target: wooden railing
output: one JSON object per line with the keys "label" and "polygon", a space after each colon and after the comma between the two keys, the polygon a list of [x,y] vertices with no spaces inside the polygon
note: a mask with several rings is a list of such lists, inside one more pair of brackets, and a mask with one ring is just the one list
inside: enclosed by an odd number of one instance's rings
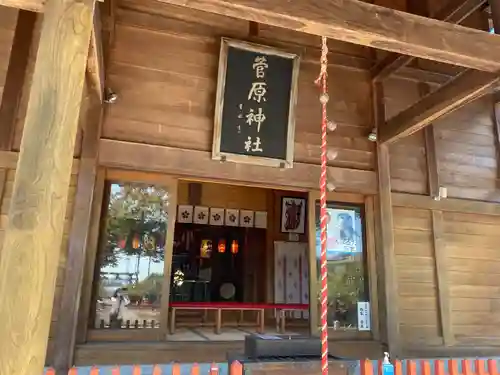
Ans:
{"label": "wooden railing", "polygon": [[[461,360],[452,359],[448,360],[413,360],[393,361],[394,369],[394,375],[499,375],[497,368],[497,359],[479,359],[471,360],[465,359]],[[361,360],[360,365],[360,375],[384,375],[382,361]]]}
{"label": "wooden railing", "polygon": [[[157,375],[181,375],[181,366],[176,363],[168,366],[168,370],[162,370],[161,366],[157,365],[153,366],[153,370],[148,370],[146,374]],[[219,375],[219,369],[218,364],[212,363],[208,372],[209,373],[201,373],[199,365],[195,363],[191,365],[190,374],[193,375]],[[241,363],[236,361],[231,364],[229,371],[229,374],[234,375],[243,375],[243,371]],[[123,374],[139,375],[143,374],[141,366],[132,366],[132,370],[130,372],[130,366],[126,366],[129,367]],[[98,367],[93,367],[89,373],[87,368],[84,373],[91,375],[99,375],[100,371]],[[117,366],[110,371],[111,375],[121,375],[122,373],[121,368]],[[69,370],[68,375],[76,375],[80,374],[78,368],[73,368]],[[45,375],[56,375],[56,371],[52,369],[48,369],[45,373]],[[187,372],[182,371],[183,375]],[[107,375],[110,372],[106,372]]]}

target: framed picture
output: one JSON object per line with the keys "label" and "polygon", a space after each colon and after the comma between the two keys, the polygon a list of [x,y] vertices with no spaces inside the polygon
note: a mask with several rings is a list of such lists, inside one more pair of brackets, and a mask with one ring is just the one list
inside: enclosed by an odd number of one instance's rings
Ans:
{"label": "framed picture", "polygon": [[305,198],[289,197],[282,197],[281,212],[281,232],[285,233],[304,234],[306,226],[305,224],[306,218],[306,209],[307,207]]}

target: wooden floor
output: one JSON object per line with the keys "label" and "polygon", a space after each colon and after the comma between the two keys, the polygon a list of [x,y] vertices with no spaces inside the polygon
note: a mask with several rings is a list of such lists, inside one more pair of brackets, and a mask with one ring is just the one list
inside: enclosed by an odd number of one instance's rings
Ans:
{"label": "wooden floor", "polygon": [[[75,365],[79,366],[127,364],[146,364],[178,362],[190,363],[225,362],[227,352],[243,352],[243,341],[191,341],[189,342],[148,342],[120,343],[116,342],[110,343],[103,342],[86,344],[77,346],[75,356]],[[329,346],[331,354],[352,359],[359,359],[370,358],[377,359],[382,358],[383,351],[379,343],[372,341],[331,341]]]}

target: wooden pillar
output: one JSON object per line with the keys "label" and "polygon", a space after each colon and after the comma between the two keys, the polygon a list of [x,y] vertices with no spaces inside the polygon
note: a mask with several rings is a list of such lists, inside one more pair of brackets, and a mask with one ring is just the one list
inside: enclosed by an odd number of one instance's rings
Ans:
{"label": "wooden pillar", "polygon": [[78,317],[87,246],[87,240],[90,232],[94,191],[95,186],[98,160],[98,143],[100,139],[103,108],[93,89],[87,100],[89,102],[87,108],[83,108],[81,114],[83,129],[83,137],[80,166],[78,176],[75,203],[69,239],[69,246],[62,292],[60,309],[63,313],[59,317],[54,346],[54,368],[62,373],[67,372],[73,363],[73,355],[76,338]]}
{"label": "wooden pillar", "polygon": [[[494,107],[493,112],[494,128],[494,137],[496,149],[497,172],[497,187],[500,187],[500,183],[498,180],[500,177],[500,95],[498,92],[493,94],[493,103]],[[500,34],[500,0],[490,0],[489,2],[491,9],[491,16],[495,34]]]}
{"label": "wooden pillar", "polygon": [[448,271],[449,267],[446,260],[448,260],[445,241],[443,237],[444,235],[444,226],[443,211],[432,210],[432,236],[434,252],[436,281],[437,285],[437,291],[439,315],[439,319],[441,331],[441,335],[445,346],[450,346],[454,344],[455,338],[453,332],[451,305],[449,288],[450,284],[448,276]]}
{"label": "wooden pillar", "polygon": [[[429,195],[433,198],[439,197],[440,180],[439,175],[438,162],[436,148],[436,143],[433,123],[424,128],[425,147],[427,167],[428,183],[428,189]],[[426,96],[430,91],[429,85],[421,82],[418,86],[420,98]]]}
{"label": "wooden pillar", "polygon": [[101,167],[97,172],[92,202],[91,221],[86,246],[84,272],[81,291],[76,340],[76,344],[81,344],[86,342],[88,329],[90,325],[95,319],[95,315],[91,313],[91,307],[93,299],[94,282],[96,269],[100,267],[97,262],[100,246],[100,235],[102,227],[103,217],[107,212],[103,208],[103,204],[108,201],[105,192],[106,187],[105,180],[105,169]]}
{"label": "wooden pillar", "polygon": [[0,312],[0,374],[16,375],[39,374],[43,373],[51,316],[58,262],[68,195],[74,148],[91,31],[94,5],[93,0],[48,0],[45,5],[40,40],[25,121],[24,130],[8,216],[0,265],[0,294],[2,301]]}
{"label": "wooden pillar", "polygon": [[310,334],[314,336],[318,336],[320,332],[319,327],[320,327],[319,320],[319,295],[320,285],[318,279],[316,245],[316,199],[317,195],[316,192],[309,191],[307,202],[308,211],[307,213],[308,221],[307,219],[308,227],[308,243],[309,247],[308,258],[309,286],[309,324]]}
{"label": "wooden pillar", "polygon": [[[393,225],[393,218],[389,156],[388,145],[377,144],[377,151],[378,178],[379,196],[378,203],[380,238],[379,244],[381,245],[380,254],[383,259],[384,290],[385,304],[385,324],[388,348],[392,356],[395,357],[401,353],[400,347],[398,302],[398,289],[396,277],[396,273]],[[377,129],[385,123],[385,108],[383,86],[382,82],[374,82],[372,87],[373,95],[374,119]]]}

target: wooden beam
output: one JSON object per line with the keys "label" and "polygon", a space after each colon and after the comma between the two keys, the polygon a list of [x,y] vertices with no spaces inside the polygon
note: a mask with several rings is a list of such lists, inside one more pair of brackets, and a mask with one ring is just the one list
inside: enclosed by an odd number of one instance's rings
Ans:
{"label": "wooden beam", "polygon": [[[427,167],[428,184],[429,194],[432,198],[438,197],[439,195],[440,182],[439,175],[437,152],[436,147],[436,143],[433,124],[429,124],[424,130],[425,147]],[[424,97],[429,94],[430,90],[429,86],[424,83],[419,83],[418,87],[420,96]]]}
{"label": "wooden beam", "polygon": [[61,245],[76,135],[78,126],[79,106],[81,99],[91,31],[94,4],[92,0],[48,0],[43,18],[40,41],[33,76],[20,151],[0,262],[0,294],[3,298],[0,313],[0,374],[19,375],[43,373],[49,333],[59,256]]}
{"label": "wooden beam", "polygon": [[99,141],[101,133],[102,116],[103,110],[100,100],[89,86],[91,92],[88,107],[81,114],[85,122],[82,145],[80,168],[77,181],[76,193],[69,239],[69,246],[65,270],[65,276],[61,296],[60,310],[65,313],[59,315],[54,344],[54,368],[62,373],[67,373],[72,364],[77,331],[78,316],[86,255],[87,243],[91,226],[92,210],[97,169]]}
{"label": "wooden beam", "polygon": [[102,102],[104,97],[105,77],[102,36],[102,28],[100,8],[96,5],[94,14],[93,27],[91,36],[91,40],[87,65],[87,72],[90,82],[90,86],[96,94],[100,102]]}
{"label": "wooden beam", "polygon": [[453,345],[454,341],[453,326],[449,288],[450,284],[448,277],[448,264],[447,266],[448,257],[446,253],[446,245],[444,237],[444,228],[443,211],[432,210],[432,235],[434,254],[437,290],[439,317],[441,332],[445,346]]}
{"label": "wooden beam", "polygon": [[463,213],[500,216],[500,204],[498,203],[476,201],[464,199],[449,198],[437,201],[426,195],[420,195],[401,193],[392,193],[392,202],[394,206],[419,209],[436,210]]}
{"label": "wooden beam", "polygon": [[441,9],[431,16],[433,18],[438,20],[442,20],[454,24],[460,24],[472,14],[480,9],[489,1],[485,0],[452,0],[447,2]]}
{"label": "wooden beam", "polygon": [[383,143],[390,143],[416,132],[428,125],[437,119],[459,108],[464,104],[487,93],[498,81],[498,76],[489,73],[471,70],[467,70],[459,75],[449,83],[442,86],[432,93],[423,98],[413,106],[401,112],[386,122],[379,132],[379,140]]}
{"label": "wooden beam", "polygon": [[[486,3],[486,0],[451,0],[443,8],[431,17],[437,20],[445,21],[454,24],[459,24],[471,14],[477,10]],[[376,80],[381,80],[386,78],[400,69],[409,64],[416,58],[413,56],[394,54],[389,54],[372,68],[372,78]],[[422,0],[415,3],[427,3]]]}
{"label": "wooden beam", "polygon": [[500,38],[493,37],[486,32],[454,25],[441,21],[426,18],[356,0],[332,0],[325,2],[319,2],[312,0],[293,1],[281,0],[159,0],[165,3],[181,6],[208,12],[289,29],[398,53],[491,72],[498,72],[500,68]]}
{"label": "wooden beam", "polygon": [[32,48],[34,41],[34,30],[37,18],[37,14],[29,11],[21,10],[19,12],[10,55],[9,61],[0,108],[0,150],[11,150],[16,126],[16,121],[27,75]]}
{"label": "wooden beam", "polygon": [[[391,196],[391,184],[389,154],[388,145],[377,144],[377,164],[379,197],[378,202],[378,216],[380,235],[381,254],[383,259],[384,290],[382,294],[385,298],[385,322],[386,334],[389,350],[393,356],[397,356],[401,349],[399,344],[400,338],[399,328],[398,297],[398,284],[396,278],[396,267],[394,251],[393,214]],[[376,128],[379,130],[385,119],[385,108],[383,87],[381,82],[373,82],[372,87],[373,115]]]}
{"label": "wooden beam", "polygon": [[[243,169],[241,164],[227,162],[223,163],[211,160],[210,152],[183,149],[106,139],[100,139],[99,163],[103,166],[166,173],[176,176],[194,178],[199,181],[208,180],[230,181],[237,184],[250,185],[256,185],[302,191],[317,190],[320,173],[320,165],[300,163],[294,163],[294,169],[284,170],[266,167],[245,165]],[[376,172],[334,167],[329,167],[329,172],[336,184],[337,190],[370,194],[375,194],[377,190]]]}
{"label": "wooden beam", "polygon": [[[447,3],[440,11],[435,14],[432,18],[456,24],[458,24],[468,17],[486,3],[486,0],[455,0]],[[415,58],[414,56],[402,55],[395,53],[391,53],[377,63],[372,69],[372,78],[376,80],[380,80],[384,79],[412,62]],[[424,3],[422,0],[420,3]]]}

